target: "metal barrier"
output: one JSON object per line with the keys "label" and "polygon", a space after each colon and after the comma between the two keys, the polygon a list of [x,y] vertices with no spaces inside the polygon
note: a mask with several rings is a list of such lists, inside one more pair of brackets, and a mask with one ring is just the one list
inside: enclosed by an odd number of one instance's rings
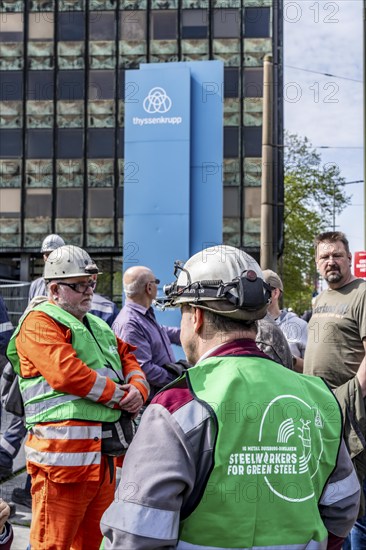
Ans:
{"label": "metal barrier", "polygon": [[9,317],[14,326],[17,325],[20,318],[28,304],[28,297],[30,282],[12,281],[0,279],[0,293],[3,298],[8,310]]}

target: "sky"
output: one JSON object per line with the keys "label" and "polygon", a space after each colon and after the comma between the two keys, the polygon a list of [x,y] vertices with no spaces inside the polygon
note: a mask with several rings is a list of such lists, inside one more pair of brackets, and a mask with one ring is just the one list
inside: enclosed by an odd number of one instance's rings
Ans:
{"label": "sky", "polygon": [[[320,153],[323,163],[334,163],[338,165],[346,182],[364,180],[363,121],[363,0],[295,0],[284,0],[284,89],[285,129],[290,132],[309,139],[314,148]],[[352,196],[351,203],[335,220],[336,229],[345,232],[349,240],[352,252],[366,250],[364,239],[364,183],[346,185],[346,192]],[[326,73],[332,76],[317,73]]]}

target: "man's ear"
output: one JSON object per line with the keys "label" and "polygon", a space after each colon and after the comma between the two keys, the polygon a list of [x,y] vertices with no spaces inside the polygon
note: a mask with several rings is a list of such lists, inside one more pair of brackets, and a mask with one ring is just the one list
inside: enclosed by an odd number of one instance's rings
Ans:
{"label": "man's ear", "polygon": [[146,294],[150,297],[153,294],[152,283],[148,282],[145,285],[145,290]]}
{"label": "man's ear", "polygon": [[201,308],[194,307],[193,319],[194,325],[194,329],[196,333],[199,333],[203,325],[204,319],[204,312]]}
{"label": "man's ear", "polygon": [[58,297],[58,286],[56,282],[51,282],[48,286],[48,288],[50,292],[51,296],[53,300],[57,301]]}
{"label": "man's ear", "polygon": [[275,295],[275,299],[276,297],[279,301],[280,300],[281,294],[281,290],[277,288],[276,288],[272,291]]}

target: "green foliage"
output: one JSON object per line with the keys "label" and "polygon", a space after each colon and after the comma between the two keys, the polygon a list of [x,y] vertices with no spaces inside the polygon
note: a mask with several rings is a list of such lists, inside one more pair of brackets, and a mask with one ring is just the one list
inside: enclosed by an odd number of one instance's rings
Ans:
{"label": "green foliage", "polygon": [[311,307],[311,298],[316,285],[316,270],[313,243],[314,237],[319,233],[333,228],[335,214],[339,214],[349,203],[350,199],[345,192],[344,187],[345,180],[341,177],[339,167],[334,164],[322,164],[321,157],[312,146],[307,138],[302,138],[296,135],[286,134],[285,138],[284,219],[284,236],[285,242],[283,258],[283,278],[285,290],[285,307],[291,307],[299,314]]}

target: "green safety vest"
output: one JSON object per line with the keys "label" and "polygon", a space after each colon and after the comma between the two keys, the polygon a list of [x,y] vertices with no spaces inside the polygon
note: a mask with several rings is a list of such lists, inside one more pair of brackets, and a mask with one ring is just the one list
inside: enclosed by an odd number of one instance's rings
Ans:
{"label": "green safety vest", "polygon": [[186,374],[189,386],[197,399],[211,409],[217,432],[214,450],[214,464],[198,506],[181,524],[178,548],[209,548],[245,548],[303,544],[312,540],[321,542],[327,539],[328,534],[319,513],[318,502],[329,477],[335,467],[341,441],[342,421],[338,403],[331,392],[320,378],[296,374],[269,360],[257,357],[208,357],[196,367],[188,370]]}
{"label": "green safety vest", "polygon": [[[19,377],[19,384],[24,404],[27,430],[38,423],[47,422],[57,422],[74,419],[98,422],[115,422],[120,417],[121,411],[107,407],[103,404],[53,389],[42,375],[30,378],[25,378],[21,376],[20,362],[16,347],[15,339],[29,312],[21,318],[17,328],[13,334],[8,346],[7,353],[8,357]],[[80,321],[75,317],[61,308],[49,302],[43,302],[35,307],[34,310],[42,311],[59,323],[69,328],[72,334],[72,345],[79,359],[102,375],[107,376],[119,384],[124,380],[115,335],[108,325],[98,317],[91,314],[86,315],[91,331]],[[47,331],[39,327],[40,340],[43,339],[47,345]],[[55,367],[50,364],[50,369]]]}

